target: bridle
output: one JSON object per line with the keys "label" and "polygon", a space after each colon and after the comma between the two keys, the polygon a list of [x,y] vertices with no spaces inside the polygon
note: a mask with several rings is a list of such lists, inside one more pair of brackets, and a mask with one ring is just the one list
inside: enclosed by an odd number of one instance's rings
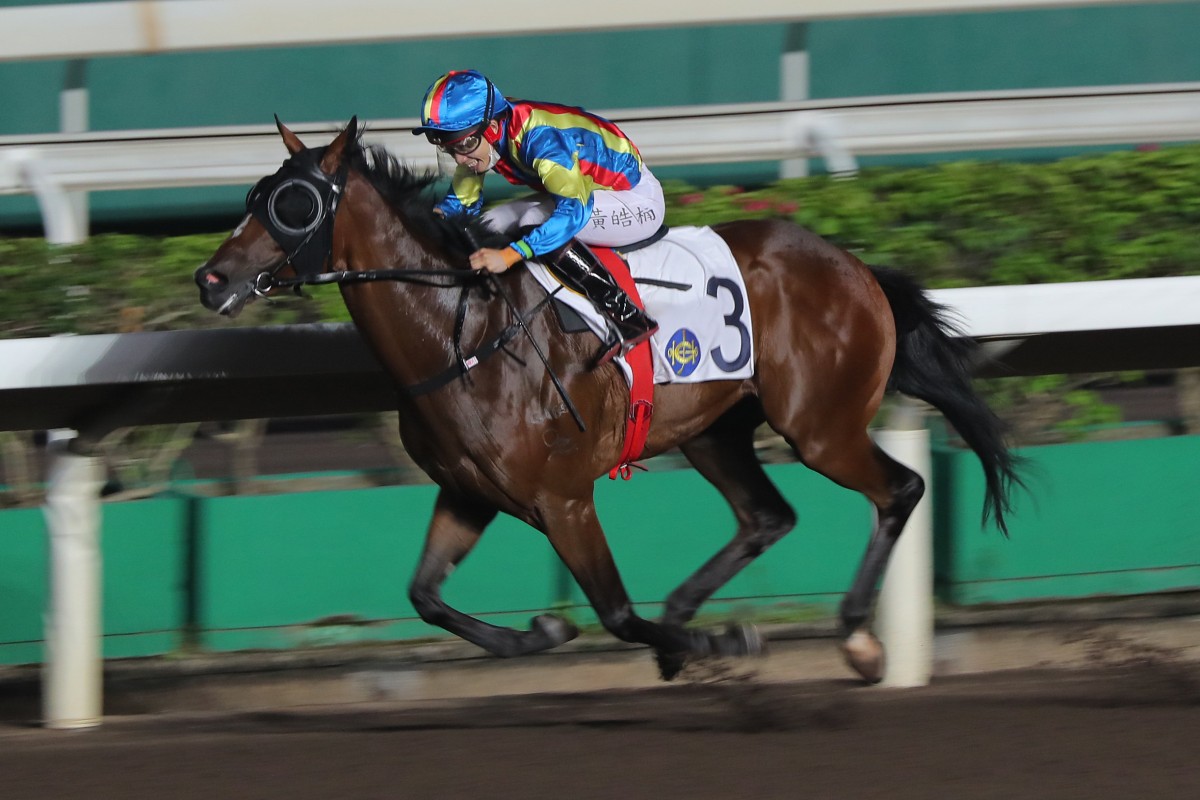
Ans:
{"label": "bridle", "polygon": [[246,199],[247,212],[261,224],[285,254],[283,259],[254,277],[253,292],[262,298],[281,284],[275,279],[279,271],[290,266],[299,278],[310,278],[321,274],[332,256],[333,227],[347,178],[347,169],[344,165],[331,177],[320,168],[320,160],[326,148],[300,151],[286,160],[277,172],[260,180],[248,193]]}
{"label": "bridle", "polygon": [[[331,177],[319,167],[325,147],[300,152],[288,159],[276,173],[260,180],[247,194],[246,211],[261,224],[284,253],[284,258],[256,274],[249,284],[255,295],[268,300],[268,292],[283,288],[299,290],[306,285],[340,284],[389,280],[439,287],[464,285],[481,279],[476,273],[459,269],[385,269],[324,272],[331,259],[335,218],[343,195],[348,172],[344,165]],[[293,278],[278,278],[278,273],[289,265],[297,275]]]}
{"label": "bridle", "polygon": [[[398,281],[444,288],[461,286],[453,341],[456,363],[442,373],[406,389],[413,396],[430,392],[463,376],[521,332],[527,336],[581,431],[587,430],[581,416],[529,328],[525,318],[495,275],[459,269],[385,269],[324,272],[332,257],[334,221],[344,192],[348,171],[344,163],[332,177],[319,168],[326,147],[300,151],[287,159],[277,172],[260,180],[246,195],[247,212],[261,224],[285,254],[281,260],[254,276],[249,286],[255,295],[265,299],[275,289],[292,288],[298,293],[304,285],[339,284],[379,281]],[[487,279],[504,299],[517,321],[468,356],[462,354],[461,339],[470,287]],[[289,265],[297,277],[280,279],[277,273]],[[548,303],[553,295],[549,294],[530,311],[531,316]],[[463,230],[473,248],[479,249],[469,228]]]}

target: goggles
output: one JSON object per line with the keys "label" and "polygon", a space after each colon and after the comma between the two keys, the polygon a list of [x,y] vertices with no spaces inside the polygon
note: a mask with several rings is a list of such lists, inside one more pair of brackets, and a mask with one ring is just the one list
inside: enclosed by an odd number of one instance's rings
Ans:
{"label": "goggles", "polygon": [[427,140],[444,152],[454,155],[467,155],[479,147],[483,139],[483,127],[479,126],[462,135],[456,136],[456,133],[446,133],[431,131],[426,132]]}

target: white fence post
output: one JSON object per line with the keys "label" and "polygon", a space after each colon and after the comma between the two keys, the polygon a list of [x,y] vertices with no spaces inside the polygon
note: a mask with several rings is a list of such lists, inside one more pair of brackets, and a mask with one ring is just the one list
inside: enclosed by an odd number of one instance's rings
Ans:
{"label": "white fence post", "polygon": [[[89,94],[86,84],[86,60],[74,59],[68,62],[64,86],[60,94],[59,104],[60,114],[60,130],[64,133],[79,133],[89,130]],[[73,228],[69,233],[58,234],[68,240],[53,242],[60,244],[75,244],[85,240],[89,232],[89,197],[87,192],[69,192],[66,201],[70,205]]]}
{"label": "white fence post", "polygon": [[[803,101],[809,99],[810,83],[810,61],[807,49],[807,23],[799,22],[787,25],[784,52],[781,57],[780,80],[781,84],[780,101]],[[809,173],[808,157],[799,157],[782,161],[780,167],[780,177],[785,179],[806,177]]]}
{"label": "white fence post", "polygon": [[68,452],[69,437],[59,435],[47,442],[51,457],[44,510],[49,538],[49,593],[44,623],[45,651],[43,662],[43,724],[52,729],[78,729],[99,725],[102,717],[101,562],[99,543],[100,517],[100,491],[103,475],[99,458]]}
{"label": "white fence post", "polygon": [[887,659],[883,685],[889,687],[912,687],[928,685],[932,673],[934,627],[933,598],[932,475],[929,434],[925,425],[923,404],[901,397],[889,415],[888,428],[876,432],[876,441],[885,452],[921,475],[927,491],[912,513],[893,551],[883,581],[878,601],[875,624],[876,632],[884,646]]}

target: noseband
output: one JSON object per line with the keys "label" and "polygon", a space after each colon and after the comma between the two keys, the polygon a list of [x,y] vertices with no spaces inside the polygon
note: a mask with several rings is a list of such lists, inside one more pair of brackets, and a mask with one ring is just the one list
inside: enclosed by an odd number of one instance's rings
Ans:
{"label": "noseband", "polygon": [[283,260],[254,277],[253,292],[261,298],[278,285],[275,276],[284,267],[291,266],[300,278],[312,279],[322,272],[332,255],[333,225],[347,179],[347,168],[343,165],[332,177],[320,169],[320,160],[326,148],[300,151],[288,159],[276,173],[261,180],[247,193],[246,210],[263,226],[285,254]]}

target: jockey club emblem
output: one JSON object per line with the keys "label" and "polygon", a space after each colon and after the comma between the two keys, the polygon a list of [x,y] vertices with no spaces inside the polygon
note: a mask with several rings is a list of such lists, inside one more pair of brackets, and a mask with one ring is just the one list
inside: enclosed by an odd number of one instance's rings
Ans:
{"label": "jockey club emblem", "polygon": [[687,328],[680,328],[670,338],[664,351],[667,362],[675,374],[681,377],[689,376],[698,366],[702,355],[699,342],[695,334]]}

